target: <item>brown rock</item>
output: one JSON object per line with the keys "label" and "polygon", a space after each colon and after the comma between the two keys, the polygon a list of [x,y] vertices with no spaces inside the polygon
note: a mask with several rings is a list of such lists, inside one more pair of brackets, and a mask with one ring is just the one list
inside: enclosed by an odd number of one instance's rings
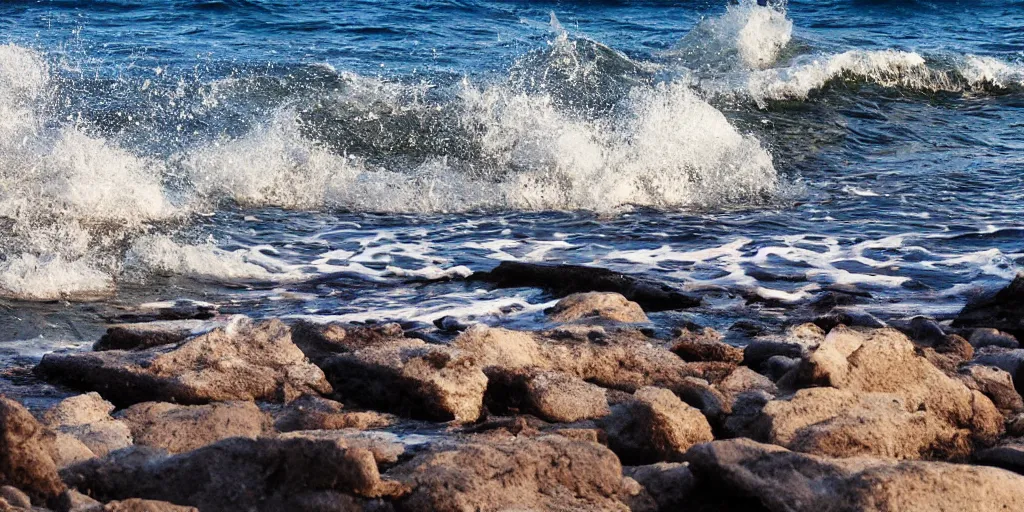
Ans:
{"label": "brown rock", "polygon": [[98,391],[105,398],[121,406],[147,401],[169,401],[187,404],[203,404],[211,401],[250,400],[287,401],[307,393],[329,393],[331,389],[319,368],[307,362],[304,355],[291,341],[288,327],[276,320],[254,323],[246,319],[238,319],[226,327],[216,329],[177,345],[162,346],[136,351],[113,350],[89,353],[54,353],[45,355],[36,370],[46,378],[79,388]]}
{"label": "brown rock", "polygon": [[740,366],[735,368],[727,377],[719,382],[715,387],[732,402],[739,394],[751,391],[758,390],[763,391],[771,395],[776,395],[778,392],[776,385],[768,378],[744,366]]}
{"label": "brown rock", "polygon": [[137,444],[163,449],[171,453],[180,453],[194,450],[227,438],[236,437],[255,438],[263,432],[267,418],[253,402],[223,402],[197,406],[188,406],[156,402],[144,402],[133,406],[119,413],[118,417],[129,427]]}
{"label": "brown rock", "polygon": [[624,511],[629,509],[618,499],[622,484],[622,469],[616,456],[603,446],[587,442],[575,441],[559,436],[544,436],[532,438],[521,437],[497,442],[479,442],[471,439],[460,443],[437,446],[388,472],[388,476],[401,480],[414,490],[395,504],[396,509],[403,511],[440,510],[564,510]]}
{"label": "brown rock", "polygon": [[402,415],[441,421],[455,420],[462,422],[474,421],[480,417],[487,378],[475,359],[457,349],[445,346],[430,345],[417,339],[402,339],[334,356],[324,362],[323,367],[331,382],[346,401],[353,401],[370,408],[383,409]]}
{"label": "brown rock", "polygon": [[710,424],[700,411],[686,404],[670,391],[646,386],[635,393],[632,400],[614,407],[611,415],[600,421],[607,434],[610,447],[625,461],[631,463],[650,463],[662,461],[678,461],[686,451],[695,444],[713,440]]}
{"label": "brown rock", "polygon": [[668,511],[685,510],[688,498],[695,486],[695,480],[687,465],[679,463],[658,463],[653,465],[624,467],[623,472],[624,476],[632,479],[639,484],[638,493],[625,499],[632,512],[649,511]]}
{"label": "brown rock", "polygon": [[199,333],[207,331],[217,326],[219,322],[189,319],[190,320],[171,320],[115,325],[108,328],[106,333],[93,345],[93,350],[97,351],[116,350],[139,350],[164,345],[170,345],[179,343]]}
{"label": "brown rock", "polygon": [[367,326],[356,326],[338,323],[316,323],[305,321],[299,321],[292,326],[292,337],[293,341],[311,361],[317,364],[331,356],[381,344],[392,340],[404,338],[403,328],[398,323],[390,323]]}
{"label": "brown rock", "polygon": [[397,436],[388,432],[366,431],[351,429],[342,429],[338,430],[318,430],[296,431],[281,434],[277,437],[284,439],[303,439],[317,441],[329,441],[341,447],[349,449],[364,449],[372,453],[378,466],[388,466],[396,464],[401,456],[406,455],[406,446],[398,440]]}
{"label": "brown rock", "polygon": [[51,456],[58,469],[62,469],[71,465],[97,457],[82,441],[72,435],[61,432],[56,432]]}
{"label": "brown rock", "polygon": [[620,294],[612,292],[587,292],[572,294],[560,300],[548,313],[549,319],[555,322],[564,323],[599,319],[616,322],[635,323],[643,323],[649,321],[640,305],[630,301]]}
{"label": "brown rock", "polygon": [[57,468],[51,455],[54,451],[54,435],[48,431],[23,407],[19,403],[0,396],[0,485],[9,485],[17,488],[24,492],[32,499],[33,503],[55,505],[66,488],[57,473]]}
{"label": "brown rock", "polygon": [[969,341],[973,347],[977,349],[990,346],[1013,349],[1020,348],[1020,344],[1015,336],[1002,332],[997,329],[987,328],[977,328],[970,331]]}
{"label": "brown rock", "polygon": [[697,489],[735,498],[754,497],[766,509],[773,512],[831,512],[867,510],[890,511],[970,510],[982,512],[1015,510],[1024,500],[1024,477],[1000,469],[938,462],[906,461],[901,462],[867,458],[833,459],[792,452],[776,446],[760,444],[747,439],[736,439],[699,445],[688,452],[686,458],[697,479]]}
{"label": "brown rock", "polygon": [[999,349],[994,349],[979,354],[973,361],[974,364],[989,366],[993,366],[1001,369],[1010,374],[1015,386],[1019,393],[1024,391],[1024,349],[1003,350]]}
{"label": "brown rock", "polygon": [[573,376],[558,372],[529,369],[506,370],[490,367],[488,371],[488,388],[485,399],[491,412],[502,414],[510,412],[533,414],[546,421],[559,422],[571,422],[604,416],[609,413],[608,402],[604,389]]}
{"label": "brown rock", "polygon": [[100,500],[122,500],[135,497],[192,506],[204,511],[250,510],[257,511],[301,510],[296,498],[307,493],[332,491],[357,497],[399,496],[404,490],[399,484],[381,479],[373,454],[366,449],[349,449],[327,440],[261,438],[257,439],[231,438],[193,451],[173,456],[156,449],[138,446],[112,453],[105,458],[91,460],[64,470],[62,474],[66,482]]}
{"label": "brown rock", "polygon": [[994,405],[1005,414],[1015,413],[1024,411],[1024,401],[1014,387],[1010,374],[1003,370],[995,367],[979,365],[968,365],[959,370],[960,379],[971,389],[979,391],[991,399]]}
{"label": "brown rock", "polygon": [[134,498],[121,501],[112,501],[96,511],[109,512],[200,512],[197,508],[185,506],[181,506],[161,501],[147,500]]}
{"label": "brown rock", "polygon": [[289,403],[274,423],[274,428],[280,432],[307,430],[358,429],[362,430],[387,427],[394,424],[397,420],[394,416],[374,411],[351,411],[345,410],[343,404],[314,395],[306,395]]}
{"label": "brown rock", "polygon": [[[110,417],[109,413],[114,410],[114,405],[104,400],[96,393],[89,393],[65,399],[47,411],[43,419],[44,425],[56,432],[72,436],[80,441],[96,456],[103,456],[112,451],[130,446],[133,442],[131,432],[127,425]],[[78,449],[72,449],[67,453],[74,453]],[[70,458],[79,458],[76,454]],[[69,447],[74,443],[69,443]]]}
{"label": "brown rock", "polygon": [[0,499],[6,500],[9,505],[13,507],[25,509],[31,509],[32,505],[31,500],[27,494],[12,486],[5,485],[0,487]]}
{"label": "brown rock", "polygon": [[718,361],[739,364],[744,358],[743,350],[721,341],[721,335],[711,328],[706,328],[700,333],[695,333],[685,330],[673,340],[674,345],[671,350],[685,361],[692,362]]}

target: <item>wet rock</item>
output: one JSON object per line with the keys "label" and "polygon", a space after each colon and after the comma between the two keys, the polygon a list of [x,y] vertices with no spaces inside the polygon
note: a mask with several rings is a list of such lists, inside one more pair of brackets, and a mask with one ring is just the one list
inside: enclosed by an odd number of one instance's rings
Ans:
{"label": "wet rock", "polygon": [[974,364],[981,365],[992,366],[1006,371],[1012,378],[1018,393],[1024,392],[1024,349],[1014,349],[1012,350],[1002,350],[985,352],[977,356],[973,361]]}
{"label": "wet rock", "polygon": [[820,327],[827,332],[840,325],[844,325],[850,327],[883,328],[886,324],[869,313],[858,309],[848,308],[835,308],[828,313],[815,319],[813,323]]}
{"label": "wet rock", "polygon": [[632,512],[647,511],[668,511],[683,510],[695,485],[694,477],[686,465],[679,463],[659,463],[645,466],[628,466],[623,468],[623,475],[633,480],[639,484],[638,492],[625,500]]}
{"label": "wet rock", "polygon": [[1014,387],[1011,376],[1005,371],[995,367],[980,365],[968,365],[959,370],[960,377],[970,389],[979,391],[991,399],[994,405],[1005,414],[1009,414],[1024,411],[1024,401]]}
{"label": "wet rock", "polygon": [[767,361],[773,357],[779,356],[794,359],[798,359],[803,356],[807,349],[806,345],[799,343],[782,342],[763,340],[755,340],[748,344],[744,349],[744,354],[742,365],[756,369],[760,369]]}
{"label": "wet rock", "polygon": [[189,406],[157,402],[147,402],[134,405],[118,413],[118,417],[129,427],[137,444],[163,449],[170,453],[180,453],[190,451],[230,437],[240,437],[255,438],[263,432],[267,419],[262,411],[252,402],[222,402],[196,406]]}
{"label": "wet rock", "polygon": [[33,503],[55,506],[66,487],[58,475],[56,466],[51,455],[54,451],[54,435],[47,430],[19,403],[0,396],[0,485],[8,485],[19,489],[29,496]]}
{"label": "wet rock", "polygon": [[990,346],[1013,349],[1020,348],[1019,340],[1012,335],[1003,332],[996,329],[986,328],[978,328],[970,331],[969,343],[977,349]]}
{"label": "wet rock", "polygon": [[460,332],[464,331],[470,327],[470,324],[465,323],[453,316],[447,315],[445,316],[434,320],[433,323],[439,330],[450,332]]}
{"label": "wet rock", "polygon": [[114,405],[104,400],[96,393],[88,393],[65,399],[47,411],[43,418],[43,424],[51,430],[77,438],[94,456],[103,456],[112,451],[130,446],[133,442],[131,431],[123,422],[114,419],[109,415],[114,409]]}
{"label": "wet rock", "polygon": [[710,424],[701,412],[683,402],[672,391],[651,387],[644,387],[635,392],[632,399],[613,408],[611,415],[598,422],[606,431],[610,447],[627,463],[650,463],[662,461],[678,461],[693,444],[710,441],[713,437]]}
{"label": "wet rock", "polygon": [[547,312],[550,321],[563,323],[592,320],[606,320],[615,322],[636,323],[648,322],[648,318],[638,303],[629,301],[622,294],[611,292],[588,292],[584,293],[575,293],[562,299]]}
{"label": "wet rock", "polygon": [[754,497],[766,509],[773,512],[813,512],[847,510],[907,511],[912,510],[962,510],[993,511],[1014,510],[1024,499],[1024,477],[1000,469],[938,462],[900,461],[861,458],[833,459],[803,454],[745,439],[736,439],[699,445],[686,454],[686,458],[697,479],[697,489],[733,497]]}
{"label": "wet rock", "polygon": [[32,505],[30,497],[20,490],[11,486],[5,485],[0,487],[0,498],[6,501],[12,507],[27,509],[31,509]]}
{"label": "wet rock", "polygon": [[702,333],[695,333],[688,330],[682,332],[674,339],[671,350],[685,361],[692,362],[718,361],[739,364],[744,358],[744,350],[720,341],[721,337],[714,329],[706,328]]}
{"label": "wet rock", "polygon": [[167,320],[150,322],[114,325],[108,328],[106,332],[93,346],[93,351],[120,350],[140,350],[165,345],[177,344],[189,338],[218,326],[221,323],[201,320]]}
{"label": "wet rock", "polygon": [[492,283],[500,287],[537,287],[545,289],[557,296],[566,296],[574,293],[587,292],[615,292],[638,304],[646,311],[661,311],[687,308],[700,305],[700,299],[664,284],[640,277],[615,272],[607,269],[572,265],[553,265],[506,261],[501,263],[493,271],[474,274],[473,278]]}
{"label": "wet rock", "polygon": [[371,498],[400,495],[404,490],[399,484],[381,479],[373,454],[366,449],[346,448],[328,440],[262,438],[258,439],[232,438],[190,452],[169,456],[161,450],[137,446],[77,465],[62,471],[63,478],[70,485],[102,501],[130,499],[134,497],[192,506],[204,511],[224,511],[243,510],[260,511],[303,510],[296,500],[311,493],[335,492],[354,497]]}
{"label": "wet rock", "polygon": [[413,339],[400,339],[334,356],[324,362],[323,367],[331,383],[347,402],[352,401],[369,408],[385,410],[406,416],[441,421],[455,420],[462,422],[476,421],[481,414],[487,378],[474,358],[456,348],[432,345]]}
{"label": "wet rock", "polygon": [[398,511],[442,510],[565,510],[626,511],[626,507],[619,499],[622,486],[622,469],[618,460],[612,452],[598,444],[572,440],[559,436],[545,436],[530,438],[520,436],[509,440],[484,442],[471,440],[459,443],[440,445],[389,471],[387,475],[403,482],[412,489],[411,494],[393,503]]}
{"label": "wet rock", "polygon": [[981,327],[997,329],[1010,334],[1019,339],[1024,335],[1024,273],[1021,273],[1005,288],[994,294],[980,298],[967,304],[954,320],[951,326],[960,328],[965,327]]}
{"label": "wet rock", "polygon": [[114,350],[88,353],[53,353],[45,355],[36,370],[43,377],[77,388],[96,391],[116,405],[124,406],[147,401],[164,401],[188,404],[201,404],[213,401],[246,400],[288,401],[306,393],[329,393],[331,389],[319,368],[307,362],[302,352],[292,343],[289,328],[277,320],[254,322],[241,318],[222,328],[218,328],[180,344],[133,351]]}
{"label": "wet rock", "polygon": [[906,321],[896,322],[892,322],[892,326],[902,332],[912,340],[930,346],[934,345],[943,341],[946,336],[946,333],[941,325],[934,320],[926,317],[918,316]]}
{"label": "wet rock", "polygon": [[997,467],[1024,474],[1024,440],[1017,440],[1004,443],[997,446],[982,450],[975,454],[974,462],[984,465]]}
{"label": "wet rock", "polygon": [[343,404],[314,395],[307,395],[289,403],[275,421],[274,428],[281,432],[308,430],[360,429],[383,428],[394,424],[397,420],[394,416],[374,411],[353,411],[345,410]]}
{"label": "wet rock", "polygon": [[312,362],[319,365],[322,361],[331,356],[381,344],[392,340],[404,338],[403,328],[398,323],[388,323],[366,326],[356,326],[338,323],[317,323],[305,321],[298,321],[292,327],[292,340]]}

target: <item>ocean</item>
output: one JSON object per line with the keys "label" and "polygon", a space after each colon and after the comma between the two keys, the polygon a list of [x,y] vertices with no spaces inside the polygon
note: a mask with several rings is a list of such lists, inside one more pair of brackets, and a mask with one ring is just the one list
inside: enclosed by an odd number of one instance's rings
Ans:
{"label": "ocean", "polygon": [[885,320],[922,315],[948,319],[974,294],[1005,285],[1024,264],[1024,1],[790,1],[759,8],[754,1],[684,1],[518,2],[511,1],[11,1],[0,4],[0,362],[29,364],[50,350],[90,346],[110,322],[182,300],[251,316],[358,322],[397,320],[411,330],[445,317],[497,325],[538,325],[555,298],[536,288],[497,289],[467,278],[508,260],[597,266],[651,277],[704,297],[698,308],[653,314],[652,318],[711,326],[742,338],[751,321],[769,330],[826,290],[842,290],[863,298],[859,307]]}

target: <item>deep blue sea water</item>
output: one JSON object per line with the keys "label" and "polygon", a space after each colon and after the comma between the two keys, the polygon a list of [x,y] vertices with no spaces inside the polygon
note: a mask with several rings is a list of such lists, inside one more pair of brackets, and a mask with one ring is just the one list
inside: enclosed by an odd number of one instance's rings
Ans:
{"label": "deep blue sea water", "polygon": [[706,306],[681,316],[725,329],[737,319],[781,317],[830,286],[853,286],[872,295],[862,306],[884,318],[955,312],[973,293],[1005,283],[1024,263],[1024,1],[793,1],[768,7],[713,1],[502,2],[494,1],[327,1],[5,2],[0,5],[0,325],[1,352],[21,357],[93,341],[106,320],[143,303],[187,299],[219,303],[224,311],[348,320],[395,319],[428,322],[445,315],[495,323],[533,323],[550,298],[537,290],[495,290],[456,278],[511,260],[590,264],[650,275],[706,295]]}

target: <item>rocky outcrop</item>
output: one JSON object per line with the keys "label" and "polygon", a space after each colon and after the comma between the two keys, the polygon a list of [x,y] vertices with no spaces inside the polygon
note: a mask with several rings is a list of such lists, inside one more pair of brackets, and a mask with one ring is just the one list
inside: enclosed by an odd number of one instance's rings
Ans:
{"label": "rocky outcrop", "polygon": [[646,387],[637,391],[632,398],[613,408],[612,414],[598,422],[606,430],[609,445],[624,462],[631,464],[641,464],[665,461],[679,461],[684,453],[693,445],[713,440],[711,426],[701,412],[683,402],[670,391],[658,388]]}
{"label": "rocky outcrop", "polygon": [[214,401],[247,400],[287,401],[307,393],[329,393],[331,389],[320,369],[306,361],[302,352],[292,343],[288,327],[277,320],[254,322],[244,319],[237,319],[226,327],[216,329],[178,344],[131,351],[119,350],[85,353],[53,353],[45,355],[36,370],[44,378],[81,389],[96,391],[116,405],[124,406],[147,401],[162,401],[186,404],[202,404]]}
{"label": "rocky outcrop", "polygon": [[859,330],[838,327],[833,330],[817,349],[805,356],[798,370],[797,384],[822,386],[800,390],[791,395],[768,401],[758,414],[745,409],[747,417],[731,423],[743,435],[806,452],[834,456],[870,455],[899,458],[941,457],[964,458],[976,447],[992,444],[1003,431],[1003,419],[989,398],[945,374],[916,352],[913,343],[897,331],[889,329]]}
{"label": "rocky outcrop", "polygon": [[82,443],[94,456],[103,456],[112,451],[130,446],[133,442],[132,434],[127,425],[120,421],[114,419],[109,415],[115,408],[113,404],[104,400],[96,393],[88,393],[65,399],[47,411],[43,417],[44,425],[55,432],[73,437]]}
{"label": "rocky outcrop", "polygon": [[374,411],[349,411],[340,403],[314,395],[307,395],[289,403],[277,416],[274,422],[274,428],[280,432],[311,430],[366,429],[386,427],[398,422],[394,416]]}
{"label": "rocky outcrop", "polygon": [[43,427],[21,404],[0,395],[0,485],[9,485],[26,493],[34,504],[57,506],[66,487],[59,477],[52,455],[54,451],[54,435]]}
{"label": "rocky outcrop", "polygon": [[628,510],[620,500],[622,484],[622,468],[614,454],[603,446],[585,441],[574,441],[561,436],[544,436],[532,438],[521,436],[510,440],[473,440],[437,446],[388,472],[387,476],[402,482],[412,489],[410,494],[393,503],[396,509],[402,511],[445,510],[569,510],[622,511]]}
{"label": "rocky outcrop", "polygon": [[631,323],[641,323],[648,322],[648,318],[639,304],[628,300],[619,293],[609,292],[589,292],[585,293],[575,293],[560,300],[547,313],[550,321],[562,323],[597,320]]}
{"label": "rocky outcrop", "polygon": [[68,468],[60,473],[68,484],[102,501],[142,498],[196,507],[204,511],[252,510],[257,511],[304,510],[307,500],[324,499],[344,505],[345,500],[354,503],[361,499],[399,496],[405,491],[401,485],[381,478],[373,454],[365,449],[347,448],[328,440],[260,438],[256,439],[232,438],[189,452],[173,456],[149,447],[133,447]]}
{"label": "rocky outcrop", "polygon": [[442,421],[456,420],[462,422],[475,421],[481,414],[484,394],[487,384],[487,378],[474,358],[456,348],[428,344],[420,340],[401,338],[331,357],[323,362],[323,367],[331,383],[346,402],[354,402],[366,407],[384,410],[411,417]]}
{"label": "rocky outcrop", "polygon": [[996,329],[1012,335],[1019,340],[1024,336],[1024,273],[1021,273],[1005,288],[992,295],[979,298],[967,304],[954,320],[952,326],[957,328],[972,327],[979,327]]}
{"label": "rocky outcrop", "polygon": [[638,304],[646,311],[661,311],[687,308],[700,305],[700,298],[689,295],[670,286],[641,277],[615,272],[607,269],[572,265],[554,265],[509,261],[505,261],[489,272],[480,272],[473,275],[473,279],[488,282],[500,287],[537,287],[545,289],[557,296],[566,296],[574,293],[587,292],[615,292]]}
{"label": "rocky outcrop", "polygon": [[222,402],[196,406],[189,406],[157,402],[143,402],[124,410],[117,415],[129,428],[135,439],[136,444],[158,448],[171,453],[180,453],[190,451],[230,437],[240,437],[255,438],[263,432],[268,421],[263,412],[252,402]]}
{"label": "rocky outcrop", "polygon": [[1014,510],[1024,503],[1024,478],[1001,469],[936,462],[908,461],[890,461],[864,458],[834,459],[803,454],[745,439],[736,439],[699,445],[688,452],[685,458],[697,478],[697,489],[727,502],[753,498],[766,510],[774,512],[832,512],[870,510],[887,511],[965,510],[985,512]]}

